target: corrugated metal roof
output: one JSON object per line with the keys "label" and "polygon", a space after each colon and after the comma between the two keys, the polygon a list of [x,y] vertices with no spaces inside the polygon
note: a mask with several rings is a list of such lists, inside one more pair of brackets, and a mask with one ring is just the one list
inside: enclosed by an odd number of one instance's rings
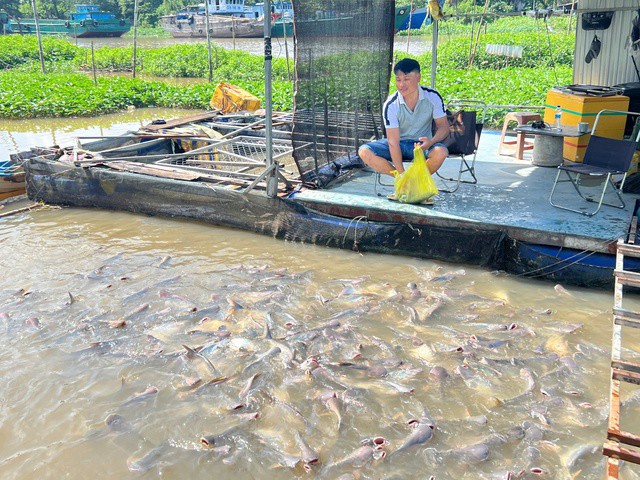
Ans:
{"label": "corrugated metal roof", "polygon": [[[634,52],[626,46],[631,32],[632,22],[640,5],[639,0],[580,0],[578,9],[573,81],[577,84],[587,84],[607,86],[623,83],[639,81],[631,58],[632,52],[640,70],[640,49]],[[581,25],[582,15],[590,11],[606,11],[613,10],[614,14],[610,27],[605,30],[584,30]],[[588,64],[585,60],[596,34],[601,43],[600,54]]]}

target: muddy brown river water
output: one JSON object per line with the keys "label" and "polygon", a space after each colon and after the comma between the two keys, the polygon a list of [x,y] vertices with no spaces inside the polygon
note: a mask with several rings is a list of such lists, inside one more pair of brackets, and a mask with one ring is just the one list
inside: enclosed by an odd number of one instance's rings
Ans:
{"label": "muddy brown river water", "polygon": [[[0,476],[4,479],[66,478],[265,479],[307,478],[408,479],[605,478],[601,449],[607,427],[612,294],[556,286],[459,265],[322,248],[191,222],[99,210],[47,207],[0,219]],[[21,148],[53,135],[59,144],[82,132],[118,133],[155,118],[172,116],[172,111],[144,110],[96,120],[32,121],[33,133],[28,133],[27,122],[1,122],[0,133],[5,149]],[[640,397],[625,385],[623,427],[640,432]],[[624,479],[640,479],[640,469],[624,467]],[[640,339],[633,337],[626,346],[633,349]],[[626,306],[640,309],[634,298]]]}

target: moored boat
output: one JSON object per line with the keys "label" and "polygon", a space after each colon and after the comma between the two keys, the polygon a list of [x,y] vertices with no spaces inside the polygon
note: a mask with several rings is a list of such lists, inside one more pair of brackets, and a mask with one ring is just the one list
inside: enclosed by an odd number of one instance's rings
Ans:
{"label": "moored boat", "polygon": [[[120,37],[131,29],[130,21],[117,17],[112,13],[103,11],[96,5],[76,5],[68,20],[52,19],[39,19],[38,24],[41,35],[67,35],[78,38],[101,37]],[[24,19],[10,19],[10,29],[12,33],[23,34],[36,34],[36,21],[32,18]]]}
{"label": "moored boat", "polygon": [[[213,38],[258,38],[264,36],[263,21],[246,18],[240,18],[229,15],[209,15],[209,35]],[[192,15],[185,18],[181,18],[177,15],[169,15],[161,17],[160,22],[161,26],[175,38],[201,38],[206,37],[207,33],[206,15]]]}
{"label": "moored boat", "polygon": [[0,162],[0,200],[25,193],[25,173],[20,162],[8,161]]}
{"label": "moored boat", "polygon": [[405,19],[398,28],[399,31],[410,29],[419,29],[424,23],[427,16],[427,10],[426,6],[421,8],[415,8],[407,15]]}
{"label": "moored boat", "polygon": [[[236,127],[238,132],[221,138],[205,133],[222,125],[232,128],[237,117],[210,114],[185,126],[154,128],[147,127],[123,136],[84,143],[62,151],[34,150],[25,164],[28,195],[33,200],[55,204],[123,210],[153,215],[187,218],[264,234],[288,240],[368,252],[402,255],[476,265],[518,275],[589,287],[607,288],[612,287],[616,240],[628,230],[631,215],[638,215],[629,209],[600,217],[597,229],[576,214],[562,212],[539,200],[539,188],[550,184],[553,169],[483,161],[479,174],[490,181],[479,181],[477,185],[439,196],[434,207],[391,202],[377,192],[375,176],[356,161],[327,165],[323,181],[309,189],[311,176],[303,178],[291,157],[292,146],[283,129],[274,139],[274,159],[280,165],[276,197],[267,196],[265,139],[254,135],[255,124]],[[640,265],[628,265],[629,270],[640,271]],[[278,124],[285,122],[287,117],[277,117]],[[519,211],[517,215],[512,214],[516,204]],[[518,189],[512,188],[517,179]]]}

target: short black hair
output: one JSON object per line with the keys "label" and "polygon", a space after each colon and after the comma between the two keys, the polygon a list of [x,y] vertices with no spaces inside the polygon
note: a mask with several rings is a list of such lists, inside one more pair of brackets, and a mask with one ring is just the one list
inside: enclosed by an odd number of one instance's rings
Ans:
{"label": "short black hair", "polygon": [[397,74],[399,71],[405,75],[415,71],[420,74],[420,66],[419,62],[413,59],[405,58],[396,63],[393,70],[394,74]]}

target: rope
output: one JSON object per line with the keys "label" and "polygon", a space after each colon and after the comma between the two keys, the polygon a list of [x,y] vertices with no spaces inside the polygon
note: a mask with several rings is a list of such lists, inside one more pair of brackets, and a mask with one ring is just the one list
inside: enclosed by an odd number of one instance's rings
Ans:
{"label": "rope", "polygon": [[[354,238],[353,249],[357,249],[358,244],[357,233],[358,225],[360,221],[364,221],[368,222],[368,218],[365,216],[357,216],[350,220],[349,224],[344,234],[342,243],[345,244],[350,229],[354,221],[356,222],[354,226]],[[365,231],[366,233],[366,228]]]}

